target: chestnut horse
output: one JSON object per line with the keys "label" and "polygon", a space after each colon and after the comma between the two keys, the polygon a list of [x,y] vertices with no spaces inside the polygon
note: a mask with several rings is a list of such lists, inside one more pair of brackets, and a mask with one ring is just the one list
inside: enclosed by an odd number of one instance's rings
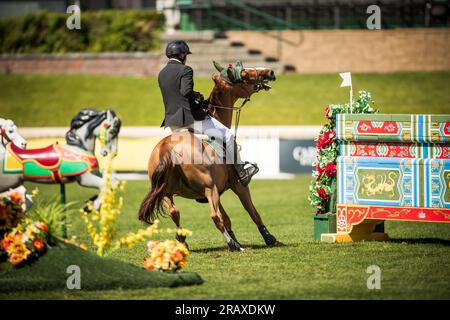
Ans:
{"label": "chestnut horse", "polygon": [[[181,229],[180,220],[180,211],[174,206],[173,196],[177,195],[186,198],[198,200],[206,198],[210,208],[210,215],[215,225],[224,236],[231,251],[239,251],[244,250],[233,233],[230,219],[220,201],[220,195],[228,189],[233,190],[252,219],[257,226],[267,245],[272,246],[278,244],[276,238],[269,233],[252,201],[249,188],[238,182],[238,177],[232,164],[220,163],[218,153],[207,143],[191,132],[186,130],[179,132],[174,132],[169,136],[162,139],[155,147],[150,157],[148,167],[148,173],[151,183],[151,187],[140,208],[139,219],[151,224],[165,208],[177,227]],[[239,70],[241,78],[237,83],[218,75],[213,75],[214,87],[208,99],[210,114],[229,128],[232,123],[234,104],[239,98],[248,99],[252,94],[261,90],[270,90],[268,82],[276,79],[273,70],[262,68],[243,69]],[[201,163],[189,161],[177,163],[176,159],[181,157],[185,160],[201,159]],[[185,237],[177,235],[178,241],[185,242]],[[219,72],[224,70],[220,65],[215,64]]]}

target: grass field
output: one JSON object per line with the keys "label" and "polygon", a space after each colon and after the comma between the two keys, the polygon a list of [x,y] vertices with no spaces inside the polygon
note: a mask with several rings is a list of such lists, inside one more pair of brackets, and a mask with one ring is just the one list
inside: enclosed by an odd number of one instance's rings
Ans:
{"label": "grass field", "polygon": [[[124,299],[349,299],[450,299],[450,226],[446,224],[391,222],[386,223],[386,229],[392,238],[392,242],[364,242],[349,244],[321,244],[312,240],[312,211],[307,200],[308,175],[292,180],[254,180],[251,185],[255,202],[269,230],[284,243],[284,247],[266,248],[255,226],[232,193],[225,193],[222,198],[224,205],[231,217],[237,238],[248,248],[242,253],[228,252],[223,239],[210,220],[207,206],[183,199],[176,198],[176,202],[181,211],[182,224],[194,232],[188,240],[192,250],[187,270],[199,273],[206,283],[198,286],[167,289],[103,291],[56,291],[0,295],[0,299],[26,298],[89,299],[105,298]],[[120,235],[142,226],[135,215],[147,187],[147,181],[128,182],[123,212],[118,222]],[[141,266],[146,246],[142,244],[130,250],[124,249],[114,253],[114,258]],[[368,290],[366,286],[367,276],[366,267],[376,264],[382,269],[381,290]],[[88,240],[78,212],[70,217],[70,234],[78,236],[78,241]],[[67,190],[68,201],[82,201],[95,192],[71,184]],[[41,198],[57,197],[59,187],[38,185],[41,191]],[[173,227],[171,219],[162,219],[162,227]],[[29,190],[37,186],[28,184]]]}
{"label": "grass field", "polygon": [[[19,126],[68,126],[72,117],[83,107],[93,107],[98,109],[112,108],[118,112],[125,126],[144,125],[160,125],[163,114],[163,105],[156,79],[152,77],[142,78],[100,76],[34,75],[9,75],[1,74],[0,79],[1,94],[0,99],[0,117],[13,119]],[[273,89],[253,96],[251,102],[245,110],[241,118],[241,125],[310,125],[323,123],[323,111],[326,105],[332,103],[344,103],[348,101],[348,88],[339,88],[341,79],[336,73],[326,75],[289,75],[279,76],[273,84]],[[354,96],[359,90],[364,89],[372,92],[375,101],[382,113],[448,113],[450,102],[450,72],[423,72],[417,73],[373,74],[353,74]],[[213,86],[212,79],[196,79],[195,89],[200,91],[207,97]]]}

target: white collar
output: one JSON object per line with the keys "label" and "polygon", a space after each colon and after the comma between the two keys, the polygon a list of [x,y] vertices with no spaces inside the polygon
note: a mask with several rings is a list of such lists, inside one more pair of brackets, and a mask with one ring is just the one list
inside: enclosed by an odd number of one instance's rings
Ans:
{"label": "white collar", "polygon": [[180,63],[182,63],[179,59],[173,58],[169,58],[169,62],[171,60],[176,61]]}

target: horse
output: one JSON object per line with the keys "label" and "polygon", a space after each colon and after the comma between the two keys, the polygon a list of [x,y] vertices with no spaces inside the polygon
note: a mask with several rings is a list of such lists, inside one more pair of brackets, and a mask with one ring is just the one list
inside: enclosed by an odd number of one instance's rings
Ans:
{"label": "horse", "polygon": [[[72,119],[70,129],[66,134],[66,145],[56,143],[40,149],[23,149],[27,142],[16,142],[10,137],[4,139],[9,141],[4,148],[4,152],[0,153],[0,162],[3,166],[0,171],[0,192],[22,185],[24,181],[31,181],[41,183],[53,183],[64,184],[70,182],[77,181],[80,186],[101,189],[103,188],[103,180],[95,153],[95,146],[96,140],[100,140],[100,154],[105,157],[109,155],[113,158],[117,153],[118,136],[122,122],[111,109],[100,111],[87,108],[82,110]],[[93,202],[93,208],[99,209],[101,199],[97,196],[90,198]]]}
{"label": "horse", "polygon": [[[199,135],[187,130],[173,133],[164,138],[156,145],[151,154],[148,164],[148,174],[151,186],[140,207],[138,217],[142,221],[151,224],[161,215],[165,215],[167,211],[177,228],[181,228],[180,219],[180,212],[174,204],[173,196],[177,195],[200,202],[205,199],[209,203],[210,215],[216,227],[223,235],[231,251],[242,251],[243,247],[237,239],[232,229],[231,221],[220,201],[220,195],[230,188],[239,197],[240,201],[258,228],[267,246],[272,246],[281,244],[267,229],[252,201],[249,187],[239,183],[237,174],[231,164],[222,162],[215,149]],[[239,110],[249,100],[251,95],[262,90],[270,90],[269,81],[275,81],[275,74],[273,70],[265,68],[243,68],[242,64],[238,61],[233,69],[231,65],[226,69],[216,63],[213,63],[220,74],[213,74],[214,87],[208,99],[210,115],[214,117],[230,129],[232,122],[234,106],[238,99],[245,99]],[[180,159],[202,159],[201,163],[185,161],[180,163],[175,160]],[[185,237],[177,233],[176,239],[186,244]]]}

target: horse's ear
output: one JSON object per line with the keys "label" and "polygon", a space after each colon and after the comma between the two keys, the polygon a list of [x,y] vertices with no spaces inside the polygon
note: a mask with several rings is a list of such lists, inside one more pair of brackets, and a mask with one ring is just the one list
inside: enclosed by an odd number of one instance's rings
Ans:
{"label": "horse's ear", "polygon": [[213,64],[216,69],[220,72],[225,68],[221,66],[218,62],[214,61],[213,60]]}

